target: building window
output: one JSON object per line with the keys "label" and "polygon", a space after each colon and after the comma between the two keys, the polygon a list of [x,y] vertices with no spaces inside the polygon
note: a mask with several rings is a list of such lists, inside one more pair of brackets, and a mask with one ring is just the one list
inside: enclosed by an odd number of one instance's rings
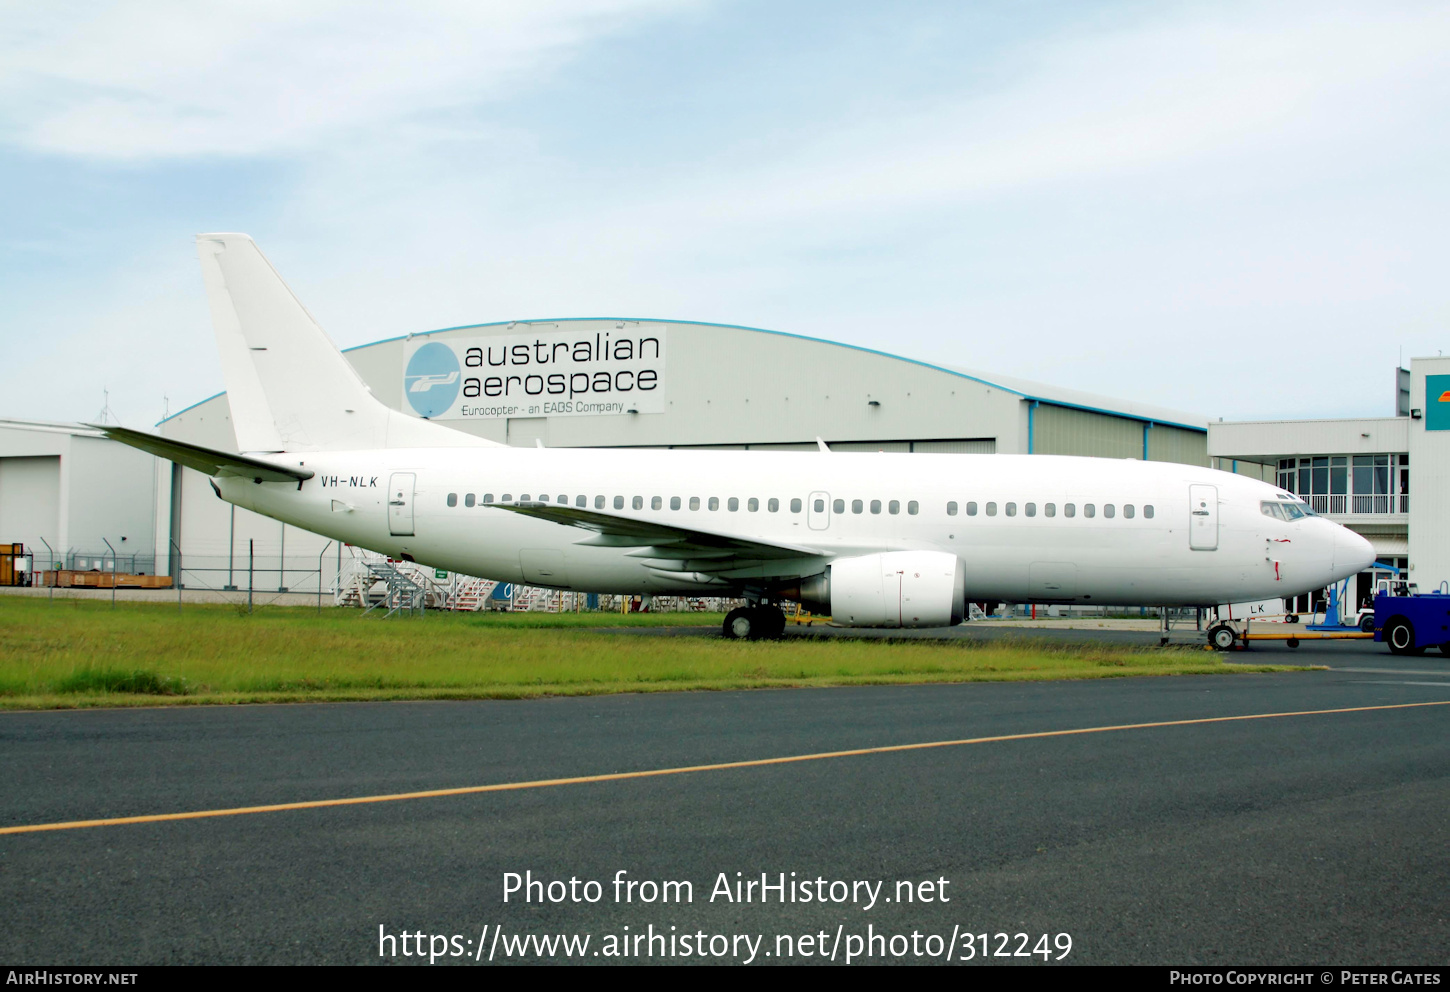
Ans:
{"label": "building window", "polygon": [[1045,504],[1044,505],[1044,517],[1055,517],[1056,513],[1056,504],[1050,502]]}
{"label": "building window", "polygon": [[973,501],[966,502],[965,509],[966,515],[971,516],[977,515],[978,509],[977,503]]}
{"label": "building window", "polygon": [[946,512],[948,516],[953,516],[957,515],[958,509],[958,504],[954,501],[949,501],[946,505]]}
{"label": "building window", "polygon": [[451,508],[457,506],[458,501],[458,497],[456,493],[450,493],[447,495],[446,502],[447,506]]}

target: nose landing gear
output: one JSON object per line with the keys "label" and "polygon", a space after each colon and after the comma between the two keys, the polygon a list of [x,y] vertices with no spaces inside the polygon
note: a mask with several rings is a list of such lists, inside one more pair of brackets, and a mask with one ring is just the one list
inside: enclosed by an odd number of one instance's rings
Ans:
{"label": "nose landing gear", "polygon": [[778,639],[783,633],[786,622],[785,614],[777,607],[767,604],[753,604],[730,611],[726,617],[722,626],[722,634],[727,639]]}

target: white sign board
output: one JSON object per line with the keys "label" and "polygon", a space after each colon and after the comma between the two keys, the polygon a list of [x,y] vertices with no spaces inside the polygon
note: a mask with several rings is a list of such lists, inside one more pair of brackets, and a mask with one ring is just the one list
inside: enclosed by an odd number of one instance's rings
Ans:
{"label": "white sign board", "polygon": [[662,329],[644,329],[632,324],[628,329],[612,328],[591,332],[553,330],[445,340],[414,339],[405,343],[403,391],[404,410],[434,420],[483,419],[553,416],[589,416],[664,412],[665,370],[665,334]]}

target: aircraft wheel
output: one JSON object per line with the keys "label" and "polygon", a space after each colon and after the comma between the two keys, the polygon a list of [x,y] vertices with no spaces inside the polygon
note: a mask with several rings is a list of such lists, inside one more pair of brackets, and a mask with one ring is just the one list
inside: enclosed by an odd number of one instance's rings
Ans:
{"label": "aircraft wheel", "polygon": [[1417,646],[1413,628],[1407,621],[1401,618],[1397,618],[1389,623],[1384,632],[1384,639],[1393,654],[1402,655],[1421,654],[1426,649],[1422,646]]}
{"label": "aircraft wheel", "polygon": [[1373,616],[1365,616],[1360,623],[1360,631],[1368,633],[1373,633],[1374,629],[1374,620]]}
{"label": "aircraft wheel", "polygon": [[755,609],[748,607],[741,607],[733,610],[728,613],[722,625],[722,635],[728,639],[751,639],[758,637],[759,619]]}
{"label": "aircraft wheel", "polygon": [[1221,651],[1228,651],[1233,649],[1237,636],[1233,628],[1226,624],[1219,624],[1210,628],[1207,634],[1209,644],[1215,649]]}
{"label": "aircraft wheel", "polygon": [[1299,616],[1296,614],[1290,614],[1285,617],[1285,622],[1289,624],[1297,624],[1299,621]]}
{"label": "aircraft wheel", "polygon": [[783,635],[786,625],[786,618],[783,611],[773,605],[764,605],[757,608],[759,617],[759,637],[766,639],[778,639]]}

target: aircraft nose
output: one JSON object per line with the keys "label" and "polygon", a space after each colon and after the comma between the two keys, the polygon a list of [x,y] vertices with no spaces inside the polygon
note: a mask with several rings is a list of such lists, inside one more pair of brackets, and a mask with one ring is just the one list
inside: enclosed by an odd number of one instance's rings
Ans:
{"label": "aircraft nose", "polygon": [[1367,539],[1340,524],[1335,538],[1334,563],[1336,571],[1349,573],[1350,568],[1356,573],[1371,567],[1377,557],[1372,545]]}

